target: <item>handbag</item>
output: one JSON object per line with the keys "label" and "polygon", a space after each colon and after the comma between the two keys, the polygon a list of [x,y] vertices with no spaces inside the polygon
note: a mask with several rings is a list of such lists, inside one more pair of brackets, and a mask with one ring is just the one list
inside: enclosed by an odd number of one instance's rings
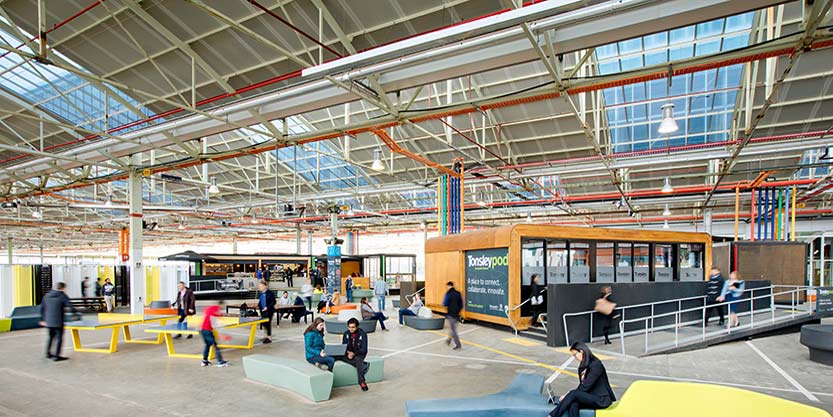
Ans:
{"label": "handbag", "polygon": [[599,298],[595,300],[595,305],[594,309],[595,311],[607,316],[611,315],[616,306],[616,304],[610,301],[605,298]]}
{"label": "handbag", "polygon": [[530,299],[530,303],[535,306],[543,304],[543,297],[542,295],[538,295],[536,296],[532,296]]}

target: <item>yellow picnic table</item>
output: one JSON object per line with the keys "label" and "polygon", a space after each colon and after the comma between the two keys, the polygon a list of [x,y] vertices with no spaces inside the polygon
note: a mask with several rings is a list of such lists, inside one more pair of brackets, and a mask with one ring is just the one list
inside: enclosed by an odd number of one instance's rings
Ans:
{"label": "yellow picnic table", "polygon": [[[200,335],[202,317],[190,322],[177,323],[148,328],[144,332],[155,333],[164,338],[166,344],[169,357],[191,358],[201,359],[203,354],[194,354],[176,353],[174,346],[172,335],[177,334]],[[218,348],[253,349],[257,326],[262,323],[266,323],[268,320],[264,318],[252,317],[216,317],[217,326],[214,328],[215,338],[217,338],[217,332],[221,330],[248,326],[250,327],[249,336],[247,344],[241,345],[217,343]],[[209,359],[213,359],[215,354],[213,345],[209,354]]]}
{"label": "yellow picnic table", "polygon": [[[94,318],[69,322],[65,323],[65,328],[70,329],[74,351],[79,352],[110,353],[117,352],[119,328],[121,329],[126,343],[143,344],[161,344],[163,339],[160,334],[156,340],[134,340],[131,335],[129,326],[153,323],[158,323],[163,326],[168,320],[177,319],[176,315],[153,315],[110,313],[100,313]],[[111,329],[110,344],[108,348],[86,348],[82,346],[80,335],[80,330],[93,331],[103,329]]]}

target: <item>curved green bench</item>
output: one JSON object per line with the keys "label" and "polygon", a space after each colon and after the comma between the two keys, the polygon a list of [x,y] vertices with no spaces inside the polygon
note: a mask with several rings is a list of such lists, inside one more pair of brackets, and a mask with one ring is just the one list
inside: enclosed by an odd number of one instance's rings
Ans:
{"label": "curved green bench", "polygon": [[[340,335],[347,331],[347,322],[329,318],[324,320],[325,322],[325,328],[328,333]],[[359,327],[367,333],[371,333],[375,332],[376,328],[377,322],[376,320],[361,320],[359,323]]]}
{"label": "curved green bench", "polygon": [[443,329],[445,319],[442,317],[438,317],[426,318],[415,316],[404,316],[404,324],[414,329],[419,330],[439,330]]}
{"label": "curved green bench", "polygon": [[[355,367],[338,359],[335,363],[333,373],[333,387],[349,386],[358,384],[358,378]],[[384,376],[384,358],[376,356],[367,356],[365,360],[369,365],[368,371],[365,375],[365,380],[369,383],[382,381]]]}
{"label": "curved green bench", "polygon": [[325,401],[329,399],[333,385],[333,373],[320,369],[314,365],[303,361],[261,354],[256,354],[243,357],[243,366],[246,377],[252,380],[293,391],[315,402]]}
{"label": "curved green bench", "polygon": [[360,303],[362,297],[366,297],[370,301],[374,295],[373,290],[367,289],[354,289],[352,294],[353,296],[351,302],[356,303]]}

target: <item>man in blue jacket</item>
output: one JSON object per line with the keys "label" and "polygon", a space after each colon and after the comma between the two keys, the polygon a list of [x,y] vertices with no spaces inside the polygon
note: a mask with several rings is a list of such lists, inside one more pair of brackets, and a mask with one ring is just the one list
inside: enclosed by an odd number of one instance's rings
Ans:
{"label": "man in blue jacket", "polygon": [[[38,323],[48,329],[49,338],[48,336],[46,357],[55,361],[63,361],[69,358],[60,356],[64,329],[64,316],[65,308],[69,308],[74,311],[69,298],[65,293],[65,283],[58,282],[55,289],[45,295],[40,306],[41,321]],[[55,354],[52,353],[52,349],[53,341],[55,344]]]}
{"label": "man in blue jacket", "polygon": [[267,335],[262,341],[262,343],[267,344],[272,342],[271,336],[272,318],[275,311],[276,299],[273,293],[268,287],[268,283],[265,281],[260,281],[258,285],[260,293],[259,292],[258,308],[261,314],[261,317],[269,320],[265,323],[260,325],[265,328]]}
{"label": "man in blue jacket", "polygon": [[354,317],[349,319],[347,325],[348,331],[344,332],[342,339],[342,344],[346,345],[346,356],[340,359],[355,367],[357,371],[358,380],[362,391],[368,391],[368,387],[365,380],[365,375],[368,369],[369,364],[365,363],[365,359],[367,355],[368,348],[367,335],[365,331],[359,328],[359,321]]}

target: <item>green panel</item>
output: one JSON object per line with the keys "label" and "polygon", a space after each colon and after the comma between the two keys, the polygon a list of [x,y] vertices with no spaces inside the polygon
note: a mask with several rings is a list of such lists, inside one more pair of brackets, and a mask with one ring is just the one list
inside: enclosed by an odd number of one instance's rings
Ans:
{"label": "green panel", "polygon": [[12,320],[10,319],[4,318],[0,318],[0,333],[5,332],[9,332],[11,327]]}
{"label": "green panel", "polygon": [[253,380],[293,391],[315,402],[329,400],[333,382],[333,373],[322,370],[312,364],[302,361],[261,354],[243,356],[243,366],[246,377]]}
{"label": "green panel", "polygon": [[[355,367],[343,361],[336,361],[333,372],[333,387],[349,386],[358,384],[358,378]],[[378,382],[383,380],[384,372],[384,359],[377,356],[369,356],[364,360],[370,364],[367,374],[365,376],[366,382]]]}

